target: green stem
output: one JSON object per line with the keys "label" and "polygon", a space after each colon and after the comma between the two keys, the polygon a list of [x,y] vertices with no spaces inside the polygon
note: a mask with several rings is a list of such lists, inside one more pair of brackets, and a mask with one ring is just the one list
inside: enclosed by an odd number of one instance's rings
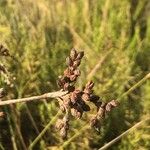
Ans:
{"label": "green stem", "polygon": [[124,136],[131,132],[133,130],[137,128],[143,124],[145,122],[149,120],[149,118],[146,119],[141,121],[137,123],[133,126],[127,130],[117,137],[105,145],[98,150],[105,150],[115,143],[119,140]]}
{"label": "green stem", "polygon": [[41,132],[34,140],[31,144],[30,144],[28,149],[31,150],[32,150],[32,149],[43,136],[52,124],[56,121],[57,117],[61,114],[61,111],[57,111],[59,112],[54,116],[52,120],[49,121],[49,122],[46,126]]}
{"label": "green stem", "polygon": [[147,75],[138,82],[127,91],[120,96],[119,97],[117,100],[121,100],[122,98],[126,96],[133,91],[142,84],[148,79],[150,78],[150,73],[147,74]]}

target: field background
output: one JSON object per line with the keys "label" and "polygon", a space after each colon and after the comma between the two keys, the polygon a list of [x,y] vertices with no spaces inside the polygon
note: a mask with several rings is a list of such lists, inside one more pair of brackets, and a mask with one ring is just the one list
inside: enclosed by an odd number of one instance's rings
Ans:
{"label": "field background", "polygon": [[[82,61],[80,68],[82,72],[77,84],[78,87],[82,87],[88,80],[92,79],[95,83],[94,91],[106,102],[117,98],[134,85],[150,72],[150,0],[0,0],[0,43],[9,49],[11,54],[16,59],[6,58],[0,58],[0,63],[4,63],[8,70],[8,77],[11,83],[11,87],[4,82],[5,77],[1,75],[0,80],[0,86],[6,88],[8,93],[7,99],[14,98],[18,98],[39,95],[43,93],[59,90],[56,81],[59,75],[61,75],[66,66],[65,59],[68,55],[71,48],[74,47],[85,52],[85,56]],[[6,115],[4,118],[0,118],[0,150],[20,150],[25,149],[32,144],[34,140],[46,126],[50,122],[50,126],[45,134],[33,145],[33,149],[38,150],[56,150],[63,146],[64,142],[54,128],[55,122],[59,115],[57,113],[59,109],[57,101],[54,98],[53,102],[49,101],[31,102],[1,107],[0,110],[4,111]],[[100,134],[92,129],[81,130],[81,129],[93,114],[95,110],[91,111],[80,120],[72,119],[68,139],[69,141],[75,133],[77,135],[64,147],[68,150],[81,150],[98,149],[131,127],[150,113],[150,81],[149,79],[135,90],[120,100],[120,106],[109,115],[104,122]],[[109,149],[116,150],[148,150],[150,147],[150,124],[145,122],[139,128],[134,130],[110,147]]]}

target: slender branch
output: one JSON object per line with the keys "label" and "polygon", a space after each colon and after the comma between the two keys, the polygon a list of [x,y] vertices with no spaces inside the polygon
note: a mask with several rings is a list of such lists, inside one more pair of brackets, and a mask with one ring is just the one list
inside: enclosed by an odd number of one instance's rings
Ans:
{"label": "slender branch", "polygon": [[137,128],[144,123],[144,122],[149,120],[149,118],[146,119],[141,121],[137,123],[133,126],[127,130],[117,137],[111,141],[109,142],[105,145],[98,150],[105,150],[115,143],[119,140],[124,136],[126,135],[133,130]]}
{"label": "slender branch", "polygon": [[57,98],[65,95],[69,92],[57,91],[56,92],[46,93],[42,95],[30,97],[26,98],[14,99],[4,101],[0,101],[0,106],[8,105],[17,103],[26,102],[30,101],[43,99],[52,98]]}
{"label": "slender branch", "polygon": [[148,79],[150,78],[150,73],[147,74],[147,75],[138,82],[127,91],[120,96],[119,97],[117,100],[120,100],[121,99],[133,91],[143,83]]}

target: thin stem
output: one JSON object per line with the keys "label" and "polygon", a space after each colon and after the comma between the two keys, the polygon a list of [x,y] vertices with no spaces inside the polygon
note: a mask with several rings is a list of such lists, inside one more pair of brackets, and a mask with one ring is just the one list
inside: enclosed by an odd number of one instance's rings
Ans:
{"label": "thin stem", "polygon": [[150,78],[150,73],[147,74],[147,75],[138,82],[127,91],[120,96],[119,97],[117,100],[120,100],[124,97],[130,93],[138,87],[148,79]]}
{"label": "thin stem", "polygon": [[141,121],[137,123],[133,126],[127,130],[117,137],[105,145],[98,150],[105,150],[115,143],[119,140],[124,136],[128,134],[128,133],[142,125],[143,123],[149,120],[150,120],[149,118],[146,119]]}
{"label": "thin stem", "polygon": [[65,95],[69,92],[57,91],[56,92],[46,93],[42,95],[30,97],[26,98],[14,99],[4,101],[0,101],[0,106],[8,105],[16,103],[26,102],[30,101],[43,99],[52,98],[57,98]]}
{"label": "thin stem", "polygon": [[46,126],[41,132],[34,140],[31,144],[30,144],[28,149],[31,150],[32,150],[32,149],[43,136],[49,128],[57,119],[57,118],[61,113],[61,111],[57,111],[59,112],[51,119],[53,120],[50,120],[48,124]]}

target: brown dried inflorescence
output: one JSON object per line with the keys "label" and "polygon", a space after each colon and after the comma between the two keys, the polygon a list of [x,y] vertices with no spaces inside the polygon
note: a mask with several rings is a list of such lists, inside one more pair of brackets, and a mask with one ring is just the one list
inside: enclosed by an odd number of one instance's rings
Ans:
{"label": "brown dried inflorescence", "polygon": [[94,117],[90,120],[90,124],[91,126],[96,128],[100,128],[102,119],[104,119],[106,113],[111,111],[113,107],[116,107],[118,103],[114,100],[111,101],[107,103],[101,102],[99,96],[95,95],[93,90],[94,84],[92,81],[89,81],[82,90],[75,88],[75,83],[80,74],[79,66],[84,55],[84,52],[78,52],[74,49],[71,49],[69,57],[68,56],[66,60],[67,68],[64,72],[63,76],[59,76],[58,83],[59,87],[65,91],[68,91],[68,94],[60,98],[59,102],[60,108],[63,112],[67,112],[65,116],[62,120],[58,120],[56,127],[60,132],[60,135],[64,138],[68,137],[67,136],[67,132],[69,128],[69,114],[79,120],[82,116],[84,112],[86,112],[90,111],[90,107],[87,103],[91,102],[96,106],[98,111],[97,112],[96,116]]}

